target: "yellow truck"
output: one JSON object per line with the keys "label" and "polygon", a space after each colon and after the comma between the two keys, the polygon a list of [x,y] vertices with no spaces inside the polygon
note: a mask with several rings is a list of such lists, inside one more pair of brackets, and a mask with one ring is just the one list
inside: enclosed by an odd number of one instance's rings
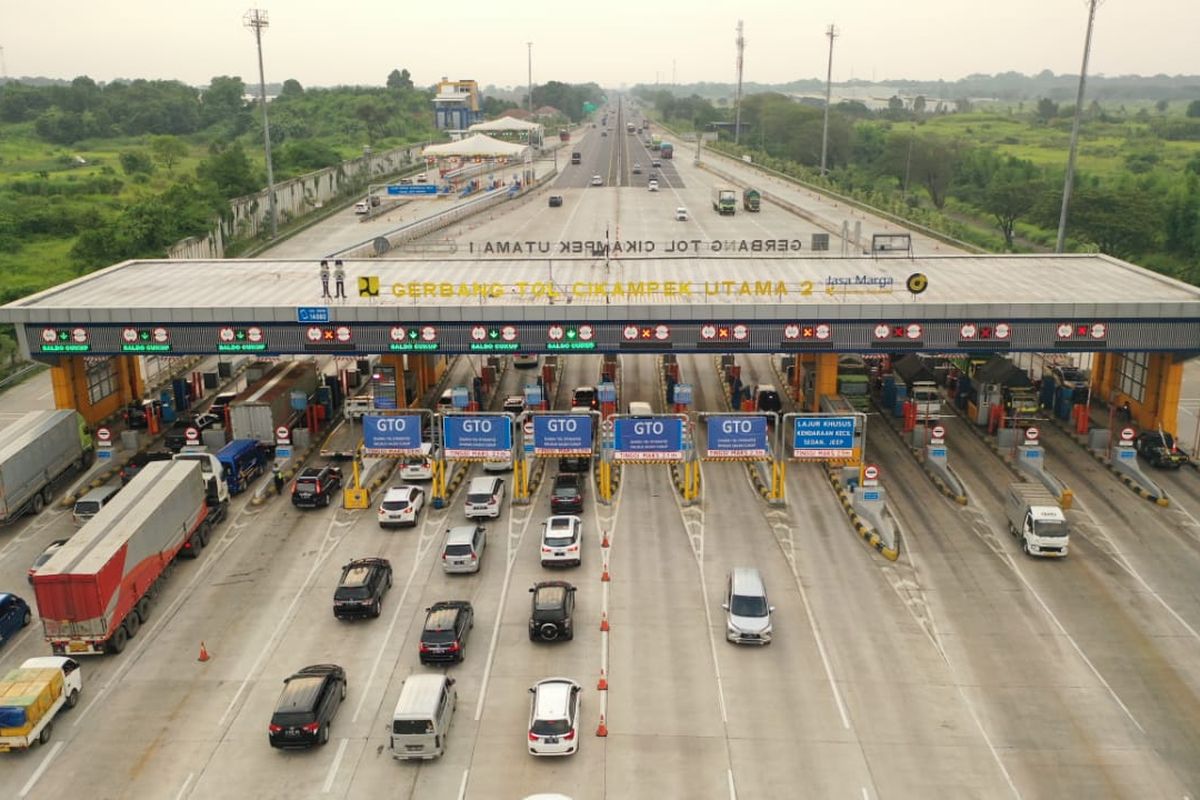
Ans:
{"label": "yellow truck", "polygon": [[73,708],[78,702],[82,686],[79,663],[72,658],[55,656],[29,658],[19,667],[11,669],[0,679],[0,752],[27,749],[35,743],[46,743],[50,738],[54,718],[64,707]]}

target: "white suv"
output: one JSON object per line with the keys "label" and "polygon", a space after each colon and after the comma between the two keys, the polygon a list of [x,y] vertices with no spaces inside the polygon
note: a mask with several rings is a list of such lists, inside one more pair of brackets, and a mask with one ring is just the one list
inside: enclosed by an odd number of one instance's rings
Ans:
{"label": "white suv", "polygon": [[579,742],[579,720],[582,686],[576,682],[566,678],[548,678],[537,682],[529,691],[532,695],[528,739],[528,747],[530,754],[538,756],[563,756],[575,753]]}
{"label": "white suv", "polygon": [[381,528],[390,525],[413,525],[417,524],[417,518],[424,505],[425,495],[424,490],[418,487],[406,485],[389,488],[378,510],[378,521]]}
{"label": "white suv", "polygon": [[581,564],[582,532],[582,519],[577,515],[555,515],[547,518],[543,524],[543,532],[540,553],[542,566],[566,564],[577,566]]}
{"label": "white suv", "polygon": [[484,518],[498,518],[501,512],[505,495],[505,485],[502,479],[494,477],[478,477],[471,480],[468,486],[464,509],[467,519]]}

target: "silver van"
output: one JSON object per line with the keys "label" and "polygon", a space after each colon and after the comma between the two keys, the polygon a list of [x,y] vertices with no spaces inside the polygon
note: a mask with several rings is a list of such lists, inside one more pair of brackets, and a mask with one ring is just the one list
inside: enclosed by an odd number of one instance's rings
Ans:
{"label": "silver van", "polygon": [[775,610],[768,602],[764,582],[757,568],[739,567],[731,570],[728,577],[724,601],[722,607],[727,613],[727,640],[736,643],[764,645],[770,643],[772,636],[771,612]]}
{"label": "silver van", "polygon": [[447,573],[471,573],[480,571],[482,554],[486,546],[486,530],[480,525],[465,525],[450,528],[447,533],[442,555],[443,571]]}
{"label": "silver van", "polygon": [[392,718],[390,738],[390,748],[395,759],[432,759],[444,754],[447,742],[447,735],[457,703],[455,680],[442,674],[413,674],[405,680]]}
{"label": "silver van", "polygon": [[113,497],[121,489],[120,485],[113,486],[102,486],[91,490],[77,500],[74,505],[72,515],[74,522],[78,525],[82,525],[96,515]]}
{"label": "silver van", "polygon": [[501,512],[505,495],[505,485],[503,480],[497,477],[483,476],[472,479],[468,485],[464,507],[465,514],[468,519],[483,518],[498,518]]}

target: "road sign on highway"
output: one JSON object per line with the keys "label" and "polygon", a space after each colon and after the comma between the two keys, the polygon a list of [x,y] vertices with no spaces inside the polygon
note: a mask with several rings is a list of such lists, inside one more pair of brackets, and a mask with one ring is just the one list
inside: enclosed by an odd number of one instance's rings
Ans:
{"label": "road sign on highway", "polygon": [[1026,441],[1030,443],[1036,443],[1039,437],[1040,433],[1039,429],[1035,426],[1031,426],[1026,429],[1025,434]]}
{"label": "road sign on highway", "polygon": [[532,419],[526,419],[522,426],[524,434],[527,436],[533,435],[534,431],[534,424]]}
{"label": "road sign on highway", "polygon": [[683,419],[670,416],[656,416],[635,418],[619,417],[615,418],[615,445],[614,460],[621,462],[662,462],[681,461],[683,457]]}
{"label": "road sign on highway", "polygon": [[406,415],[386,416],[364,415],[362,419],[365,450],[369,455],[383,457],[394,457],[420,454],[422,441],[420,415]]}
{"label": "road sign on highway", "polygon": [[593,417],[589,414],[563,414],[559,415],[539,414],[532,417],[533,434],[534,454],[540,456],[564,456],[579,455],[590,456],[593,451]]}
{"label": "road sign on highway", "polygon": [[200,432],[196,427],[190,426],[185,429],[185,440],[187,444],[194,444],[199,443],[200,437]]}
{"label": "road sign on highway", "polygon": [[798,416],[794,418],[793,443],[793,459],[842,459],[852,457],[853,453],[855,426],[855,418],[843,416]]}
{"label": "road sign on highway", "polygon": [[112,433],[110,429],[106,427],[99,427],[96,431],[96,435],[97,439],[102,446],[111,446]]}
{"label": "road sign on highway", "polygon": [[941,425],[934,425],[931,430],[931,437],[935,440],[940,440],[944,439],[945,435],[945,428]]}
{"label": "road sign on highway", "polygon": [[877,465],[870,464],[866,466],[863,473],[865,481],[877,481],[879,477],[880,471]]}
{"label": "road sign on highway", "polygon": [[769,457],[767,444],[768,434],[767,418],[759,415],[720,415],[707,418],[707,444],[706,459],[764,459]]}
{"label": "road sign on highway", "polygon": [[1120,435],[1123,442],[1130,443],[1132,442],[1135,436],[1135,432],[1133,428],[1129,427],[1124,427],[1121,431]]}
{"label": "road sign on highway", "polygon": [[677,404],[688,405],[692,403],[693,397],[693,388],[691,384],[685,383],[677,383],[674,388],[674,393],[673,402]]}
{"label": "road sign on highway", "polygon": [[288,427],[280,425],[275,429],[275,433],[277,442],[286,442],[290,441],[290,431]]}
{"label": "road sign on highway", "polygon": [[330,320],[330,312],[328,307],[297,307],[296,311],[298,323],[328,323]]}
{"label": "road sign on highway", "polygon": [[503,460],[509,457],[512,451],[512,426],[508,417],[500,414],[451,414],[443,416],[443,440],[445,444],[444,457],[453,460]]}
{"label": "road sign on highway", "polygon": [[398,196],[427,195],[436,195],[437,191],[436,185],[432,184],[418,184],[406,185],[403,184],[399,185],[387,185],[386,189],[387,195]]}

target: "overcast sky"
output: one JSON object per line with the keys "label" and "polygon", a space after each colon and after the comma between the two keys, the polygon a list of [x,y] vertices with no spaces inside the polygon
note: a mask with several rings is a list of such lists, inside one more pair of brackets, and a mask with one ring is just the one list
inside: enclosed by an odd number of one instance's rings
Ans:
{"label": "overcast sky", "polygon": [[[306,86],[349,84],[381,85],[393,67],[408,68],[417,84],[424,87],[444,76],[475,79],[482,85],[525,85],[528,41],[533,41],[533,81],[597,82],[606,87],[670,80],[731,82],[735,76],[735,27],[739,18],[745,22],[745,80],[766,83],[825,76],[827,24],[837,25],[833,79],[954,79],[974,73],[1051,71],[1078,74],[1086,28],[1087,0],[741,0],[732,4],[707,0],[603,0],[599,2],[499,2],[495,0],[454,0],[442,3],[407,0],[276,0],[263,3],[271,24],[263,39],[267,81],[295,78]],[[242,26],[247,0],[68,0],[33,2],[0,1],[0,43],[8,76],[176,79],[201,86],[218,74],[258,81],[253,35]],[[1106,0],[1099,5],[1090,70],[1091,74],[1200,74],[1200,0]]]}

